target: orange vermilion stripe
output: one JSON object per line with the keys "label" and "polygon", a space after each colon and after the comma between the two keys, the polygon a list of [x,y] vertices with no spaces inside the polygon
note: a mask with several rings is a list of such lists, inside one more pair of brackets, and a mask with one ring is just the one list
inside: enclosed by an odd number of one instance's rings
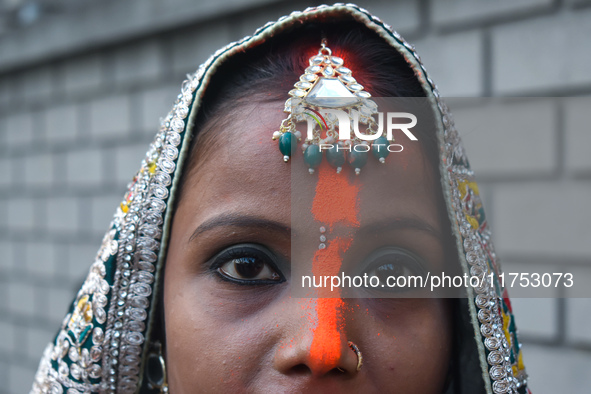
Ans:
{"label": "orange vermilion stripe", "polygon": [[341,174],[339,174],[325,162],[318,168],[318,181],[312,205],[312,213],[315,220],[329,226],[331,230],[335,224],[339,223],[356,227],[359,226],[358,213],[358,201],[359,185],[350,182],[345,168]]}
{"label": "orange vermilion stripe", "polygon": [[[337,174],[335,170],[324,163],[319,169],[316,190],[312,206],[312,212],[314,219],[332,230],[337,223],[355,227],[359,226],[358,213],[358,200],[359,186],[349,181],[348,173]],[[342,314],[344,303],[340,296],[340,288],[333,293],[329,287],[319,289],[316,305],[317,324],[315,328],[310,353],[311,361],[320,366],[336,367],[341,356],[344,332],[343,318]],[[317,250],[313,256],[312,274],[316,277],[339,275],[342,263],[342,255],[349,247],[352,241],[352,237],[338,238],[326,241],[326,248]]]}

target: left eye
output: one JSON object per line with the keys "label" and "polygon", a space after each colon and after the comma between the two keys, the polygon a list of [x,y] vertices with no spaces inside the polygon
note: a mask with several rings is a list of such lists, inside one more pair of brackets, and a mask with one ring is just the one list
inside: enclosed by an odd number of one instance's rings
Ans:
{"label": "left eye", "polygon": [[379,278],[381,283],[386,283],[388,277],[392,276],[395,277],[404,276],[417,275],[416,271],[413,267],[409,267],[407,264],[399,262],[393,263],[389,262],[378,266],[368,271],[368,276],[375,276]]}
{"label": "left eye", "polygon": [[425,276],[425,263],[421,258],[406,250],[395,247],[388,247],[377,250],[368,257],[366,264],[369,268],[365,271],[369,277],[378,277],[380,285],[378,287],[391,291],[399,291],[403,289],[388,288],[387,283],[389,277],[400,277],[421,276]]}
{"label": "left eye", "polygon": [[231,247],[223,251],[214,259],[213,266],[222,278],[242,284],[252,284],[275,283],[283,282],[284,278],[279,271],[270,252],[257,245],[240,245]]}

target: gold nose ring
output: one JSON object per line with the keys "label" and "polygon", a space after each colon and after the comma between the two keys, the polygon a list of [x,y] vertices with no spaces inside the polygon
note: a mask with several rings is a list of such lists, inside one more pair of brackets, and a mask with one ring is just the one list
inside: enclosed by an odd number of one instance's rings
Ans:
{"label": "gold nose ring", "polygon": [[357,362],[356,371],[359,371],[361,368],[363,364],[363,357],[361,352],[356,344],[349,340],[348,345],[355,353],[357,357]]}

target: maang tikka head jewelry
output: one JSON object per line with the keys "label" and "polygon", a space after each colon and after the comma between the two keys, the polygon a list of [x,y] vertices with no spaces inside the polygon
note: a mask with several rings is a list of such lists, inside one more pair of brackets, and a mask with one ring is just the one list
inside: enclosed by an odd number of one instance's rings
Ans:
{"label": "maang tikka head jewelry", "polygon": [[[309,59],[309,65],[289,93],[290,98],[286,100],[284,110],[289,115],[282,122],[279,130],[273,133],[273,140],[279,140],[279,147],[285,162],[289,160],[302,136],[300,131],[296,130],[296,123],[307,121],[307,130],[305,140],[302,147],[305,162],[309,167],[310,174],[320,165],[325,151],[327,160],[339,173],[346,162],[359,174],[362,167],[366,164],[369,150],[383,164],[389,153],[387,147],[389,143],[388,139],[382,135],[382,120],[377,124],[373,116],[378,114],[378,107],[364,87],[355,80],[350,69],[346,67],[342,58],[333,55],[323,38],[319,52]],[[365,127],[363,134],[359,129]]]}

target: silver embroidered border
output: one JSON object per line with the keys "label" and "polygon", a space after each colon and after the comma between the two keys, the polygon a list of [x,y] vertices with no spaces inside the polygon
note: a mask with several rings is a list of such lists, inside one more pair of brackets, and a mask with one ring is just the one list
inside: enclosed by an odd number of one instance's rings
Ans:
{"label": "silver embroidered border", "polygon": [[[118,290],[114,295],[108,315],[107,332],[105,336],[105,351],[103,355],[103,377],[101,385],[101,393],[134,393],[140,383],[140,370],[145,340],[146,324],[150,307],[158,255],[162,233],[163,216],[166,209],[171,177],[175,170],[181,136],[185,129],[185,120],[189,112],[198,81],[194,76],[189,83],[184,83],[182,92],[179,96],[172,110],[163,121],[161,128],[149,150],[141,168],[149,169],[141,173],[141,177],[135,184],[128,212],[123,217],[119,241],[119,250],[113,288]],[[155,163],[154,173],[150,174],[150,163]]]}

